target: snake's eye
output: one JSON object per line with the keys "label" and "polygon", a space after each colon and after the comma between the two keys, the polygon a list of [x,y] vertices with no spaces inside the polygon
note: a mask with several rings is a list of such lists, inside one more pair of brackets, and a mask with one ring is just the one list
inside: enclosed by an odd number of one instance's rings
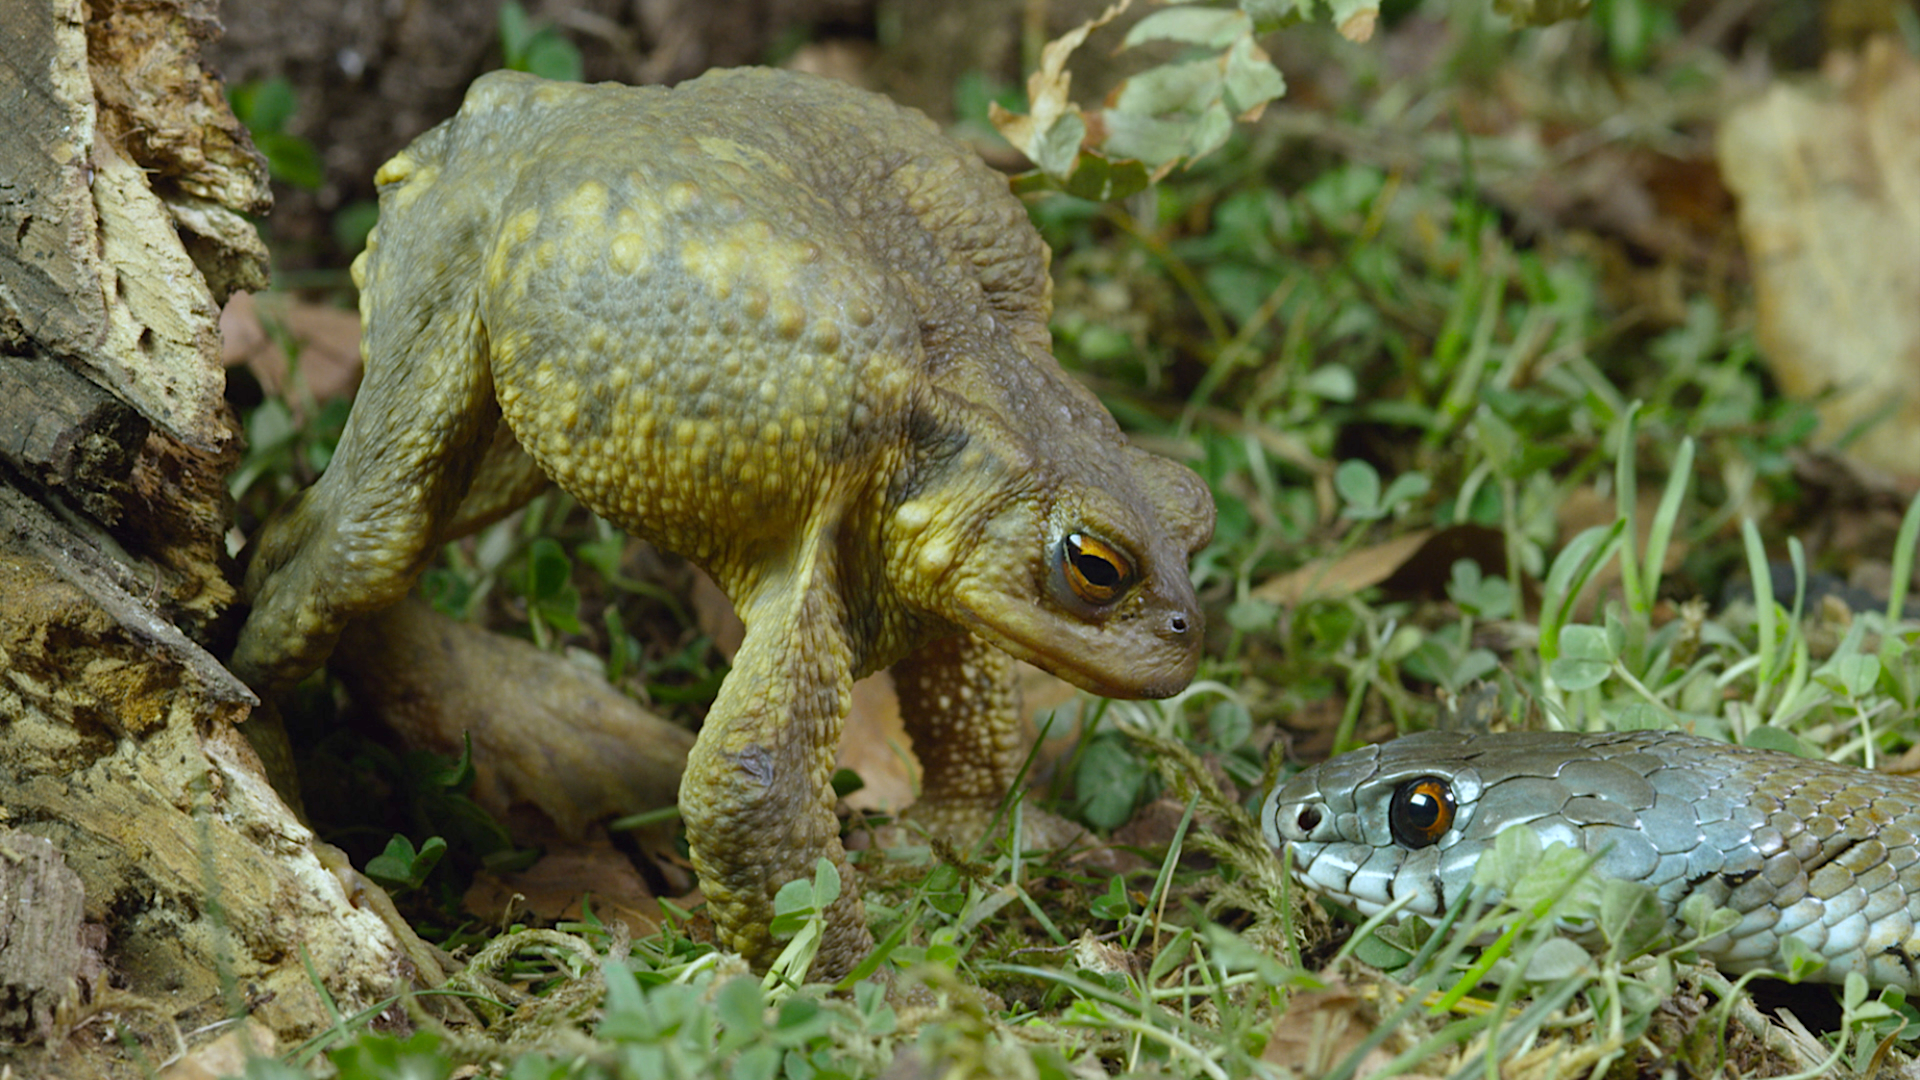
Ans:
{"label": "snake's eye", "polygon": [[1451,828],[1455,818],[1457,803],[1450,786],[1444,778],[1425,776],[1404,782],[1395,791],[1389,807],[1389,822],[1394,840],[1410,850],[1433,845]]}
{"label": "snake's eye", "polygon": [[1096,606],[1105,606],[1119,599],[1133,584],[1134,572],[1131,562],[1115,548],[1087,533],[1075,532],[1065,536],[1060,543],[1059,556],[1060,570],[1073,594],[1082,602]]}

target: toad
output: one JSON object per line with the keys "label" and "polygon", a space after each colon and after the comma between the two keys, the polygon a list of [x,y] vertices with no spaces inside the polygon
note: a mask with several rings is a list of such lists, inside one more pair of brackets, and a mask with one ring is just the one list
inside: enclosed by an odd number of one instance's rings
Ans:
{"label": "toad", "polygon": [[[1098,695],[1153,698],[1179,692],[1194,675],[1203,634],[1187,559],[1211,537],[1214,503],[1194,472],[1132,446],[1103,407],[1051,356],[1049,252],[1004,179],[922,117],[873,94],[794,72],[719,70],[673,89],[564,84],[501,71],[475,81],[457,115],[422,136],[378,172],[381,222],[358,261],[366,377],[329,469],[260,531],[246,579],[253,605],[231,663],[253,687],[273,693],[321,664],[347,620],[399,600],[443,541],[508,513],[551,481],[612,522],[705,568],[736,603],[747,633],[687,762],[679,804],[719,942],[764,967],[779,951],[768,930],[775,892],[826,857],[845,870],[829,779],[853,680],[891,665],[924,778],[919,818],[949,833],[982,826],[1020,766],[1012,658],[1028,660]],[[839,976],[872,947],[857,887],[831,907],[814,977]]]}

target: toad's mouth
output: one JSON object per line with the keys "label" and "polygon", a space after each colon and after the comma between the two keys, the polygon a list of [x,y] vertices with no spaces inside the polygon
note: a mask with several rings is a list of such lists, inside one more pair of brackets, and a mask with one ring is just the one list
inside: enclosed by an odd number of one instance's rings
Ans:
{"label": "toad's mouth", "polygon": [[1187,618],[1191,629],[1174,641],[1140,633],[1119,633],[1091,626],[1061,626],[1055,623],[1022,624],[1011,621],[988,621],[970,610],[962,612],[967,628],[1015,658],[1031,663],[1095,695],[1116,699],[1166,698],[1186,688],[1196,672],[1204,634],[1199,632],[1198,613]]}

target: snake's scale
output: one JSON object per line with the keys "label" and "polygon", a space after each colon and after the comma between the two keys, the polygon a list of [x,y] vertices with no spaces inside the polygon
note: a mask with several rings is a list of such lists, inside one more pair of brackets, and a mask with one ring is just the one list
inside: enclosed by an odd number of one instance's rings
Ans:
{"label": "snake's scale", "polygon": [[1596,873],[1651,885],[1670,921],[1695,893],[1742,916],[1730,932],[1696,944],[1703,956],[1728,972],[1784,967],[1782,941],[1795,937],[1828,961],[1813,978],[1837,982],[1857,970],[1872,984],[1920,989],[1920,780],[1716,742],[1677,732],[1417,734],[1343,755],[1304,770],[1273,790],[1261,814],[1269,843],[1291,845],[1296,876],[1307,886],[1371,915],[1408,892],[1411,912],[1434,917],[1471,881],[1477,860],[1503,828],[1525,825],[1547,843],[1558,841],[1599,856]]}

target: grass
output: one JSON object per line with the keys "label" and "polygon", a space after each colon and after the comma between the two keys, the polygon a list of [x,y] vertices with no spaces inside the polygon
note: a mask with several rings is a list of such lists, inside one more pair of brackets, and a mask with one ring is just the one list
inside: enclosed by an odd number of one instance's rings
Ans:
{"label": "grass", "polygon": [[[1493,32],[1473,17],[1449,15],[1453,63],[1400,83],[1347,55],[1354,92],[1314,110],[1279,108],[1197,167],[1115,205],[1045,197],[1032,210],[1056,252],[1058,351],[1144,444],[1190,461],[1218,493],[1218,536],[1192,567],[1216,628],[1200,680],[1178,699],[1082,708],[1078,742],[1059,770],[1060,808],[1103,830],[1174,807],[1140,871],[1098,874],[1040,852],[930,850],[868,863],[865,885],[892,997],[873,979],[843,988],[797,985],[824,907],[845,883],[825,874],[782,893],[786,961],[763,977],[691,940],[678,920],[639,941],[600,921],[490,935],[460,925],[453,901],[471,868],[501,848],[459,803],[462,770],[345,749],[413,808],[404,847],[370,840],[426,932],[475,956],[455,987],[484,1025],[450,1028],[414,998],[410,1034],[375,1033],[354,1016],[283,1060],[251,1063],[254,1080],[305,1075],[325,1061],[347,1080],[482,1075],[534,1078],[876,1076],[901,1063],[937,1076],[1610,1076],[1865,1072],[1908,1057],[1900,1032],[1920,1017],[1900,993],[1849,982],[1817,1035],[1765,1014],[1652,919],[1645,889],[1594,880],[1571,852],[1538,850],[1516,829],[1482,867],[1485,902],[1463,896],[1438,927],[1374,918],[1355,928],[1290,884],[1252,815],[1302,745],[1322,754],[1441,723],[1552,728],[1674,728],[1873,767],[1913,746],[1920,690],[1917,626],[1904,619],[1920,503],[1901,522],[1888,593],[1869,611],[1811,597],[1811,555],[1781,527],[1803,495],[1790,463],[1813,433],[1808,406],[1781,399],[1757,365],[1745,286],[1710,266],[1681,266],[1689,299],[1665,314],[1633,305],[1605,236],[1526,235],[1482,194],[1519,170],[1500,134],[1475,135],[1432,119],[1499,101],[1498,78],[1543,91],[1561,124],[1569,101],[1599,102],[1585,118],[1623,148],[1668,140],[1697,122],[1684,109],[1714,57],[1662,55],[1646,34],[1678,32],[1623,0],[1593,27],[1526,41],[1488,65]],[[621,538],[558,495],[450,550],[428,587],[443,609],[597,657],[614,681],[692,721],[724,672],[676,593],[630,575]],[[1475,526],[1497,538],[1423,590],[1351,589],[1283,607],[1260,587],[1301,565],[1353,555],[1415,530]],[[336,411],[303,433],[271,402],[249,419],[255,450],[235,487],[255,515],[324,464]],[[1675,103],[1657,116],[1611,110],[1625,84]],[[1611,510],[1577,528],[1565,508],[1585,498]],[[1696,932],[1723,916],[1690,911]]]}

